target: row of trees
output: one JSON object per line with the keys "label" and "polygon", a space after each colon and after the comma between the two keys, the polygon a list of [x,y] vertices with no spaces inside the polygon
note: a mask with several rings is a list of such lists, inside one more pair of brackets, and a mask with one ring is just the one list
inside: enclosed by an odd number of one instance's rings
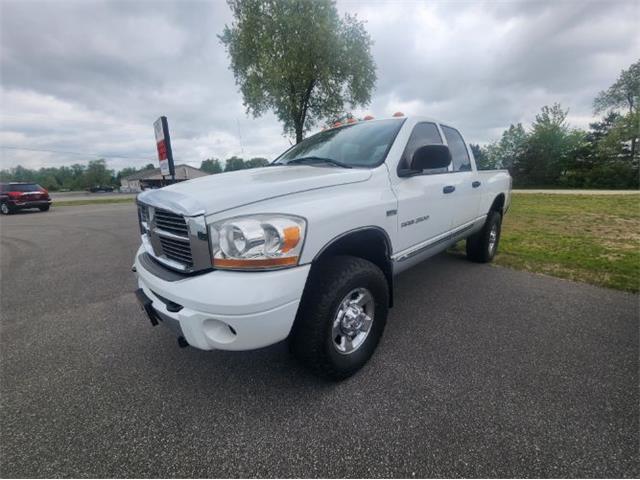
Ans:
{"label": "row of trees", "polygon": [[543,107],[530,128],[526,129],[519,123],[506,129],[499,140],[486,146],[471,145],[479,167],[483,169],[506,168],[511,172],[516,186],[530,187],[615,188],[638,188],[640,184],[640,155],[637,146],[640,133],[640,60],[622,72],[617,81],[607,90],[600,93],[594,101],[594,111],[605,115],[600,120],[590,124],[589,130],[572,128],[567,122],[567,112],[558,104]]}
{"label": "row of trees", "polygon": [[[70,166],[52,167],[45,167],[38,169],[29,169],[22,166],[0,170],[0,181],[33,182],[37,183],[49,190],[55,191],[63,189],[68,190],[83,190],[93,186],[115,186],[119,185],[120,178],[138,171],[134,168],[125,168],[116,174],[114,170],[108,168],[105,159],[90,160],[87,164],[75,164]],[[144,168],[154,168],[151,163]]]}
{"label": "row of trees", "polygon": [[268,165],[269,161],[265,158],[257,157],[247,160],[241,158],[236,156],[232,156],[225,161],[224,166],[219,159],[214,158],[203,160],[201,164],[200,169],[208,173],[213,174],[244,169],[262,167]]}
{"label": "row of trees", "polygon": [[[154,164],[150,163],[141,168],[127,167],[117,172],[108,168],[105,159],[90,160],[87,164],[75,164],[70,166],[54,167],[45,167],[38,169],[29,169],[22,166],[0,170],[0,182],[34,182],[51,191],[66,190],[83,190],[97,185],[119,187],[121,179],[138,172],[157,168]],[[267,159],[258,157],[247,160],[234,156],[222,162],[218,159],[209,159],[202,161],[200,169],[211,174],[264,166],[269,163]]]}

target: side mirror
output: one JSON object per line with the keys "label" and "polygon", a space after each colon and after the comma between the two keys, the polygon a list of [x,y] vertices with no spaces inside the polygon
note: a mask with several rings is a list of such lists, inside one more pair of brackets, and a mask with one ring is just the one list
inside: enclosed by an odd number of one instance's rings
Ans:
{"label": "side mirror", "polygon": [[427,145],[420,147],[415,151],[411,160],[410,169],[413,171],[418,171],[420,172],[424,170],[445,168],[449,166],[452,160],[451,154],[448,146],[435,144],[433,145]]}
{"label": "side mirror", "polygon": [[451,153],[446,145],[424,145],[416,150],[413,154],[409,168],[402,169],[398,170],[398,176],[403,177],[410,177],[422,173],[423,170],[430,170],[440,168],[447,168],[451,162]]}

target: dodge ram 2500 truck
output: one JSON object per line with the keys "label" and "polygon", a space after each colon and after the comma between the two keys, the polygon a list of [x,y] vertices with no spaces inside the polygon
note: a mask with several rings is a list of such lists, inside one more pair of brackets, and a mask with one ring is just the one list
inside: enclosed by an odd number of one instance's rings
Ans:
{"label": "dodge ram 2500 truck", "polygon": [[290,148],[267,167],[208,176],[139,194],[137,201],[142,244],[135,257],[134,269],[138,280],[137,296],[153,325],[162,323],[176,331],[179,344],[204,349],[244,350],[260,348],[287,339],[294,355],[318,374],[335,379],[346,378],[363,366],[373,353],[381,337],[393,299],[394,276],[465,238],[467,258],[476,262],[490,262],[498,249],[502,219],[510,204],[511,178],[506,171],[477,171],[474,158],[458,129],[420,116],[358,122],[324,130]]}

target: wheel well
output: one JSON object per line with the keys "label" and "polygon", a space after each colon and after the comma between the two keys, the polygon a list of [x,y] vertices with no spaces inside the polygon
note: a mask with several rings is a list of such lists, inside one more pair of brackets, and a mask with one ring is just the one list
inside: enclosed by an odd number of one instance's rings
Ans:
{"label": "wheel well", "polygon": [[491,206],[490,211],[495,211],[501,214],[502,215],[504,214],[505,196],[502,192],[494,200]]}
{"label": "wheel well", "polygon": [[387,235],[382,229],[375,227],[369,227],[349,232],[334,239],[323,248],[314,258],[313,265],[317,265],[330,256],[343,255],[349,255],[367,260],[379,267],[386,277],[389,289],[389,307],[393,306],[393,274],[392,265],[390,257],[391,253],[391,248],[389,239]]}

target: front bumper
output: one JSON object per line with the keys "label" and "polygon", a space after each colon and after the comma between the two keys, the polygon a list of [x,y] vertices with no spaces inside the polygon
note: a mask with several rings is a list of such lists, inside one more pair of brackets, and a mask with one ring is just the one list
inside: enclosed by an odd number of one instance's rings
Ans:
{"label": "front bumper", "polygon": [[49,205],[51,206],[52,200],[48,199],[49,200],[32,200],[22,201],[12,200],[8,200],[7,203],[11,208],[18,209],[37,208]]}
{"label": "front bumper", "polygon": [[250,350],[270,345],[282,340],[288,336],[294,321],[309,271],[310,265],[268,272],[238,272],[218,270],[174,280],[164,280],[151,273],[140,260],[140,256],[146,252],[140,247],[134,264],[138,279],[138,286],[151,301],[151,306],[165,324],[174,330],[178,329],[190,345],[203,350],[221,349],[226,350]]}

